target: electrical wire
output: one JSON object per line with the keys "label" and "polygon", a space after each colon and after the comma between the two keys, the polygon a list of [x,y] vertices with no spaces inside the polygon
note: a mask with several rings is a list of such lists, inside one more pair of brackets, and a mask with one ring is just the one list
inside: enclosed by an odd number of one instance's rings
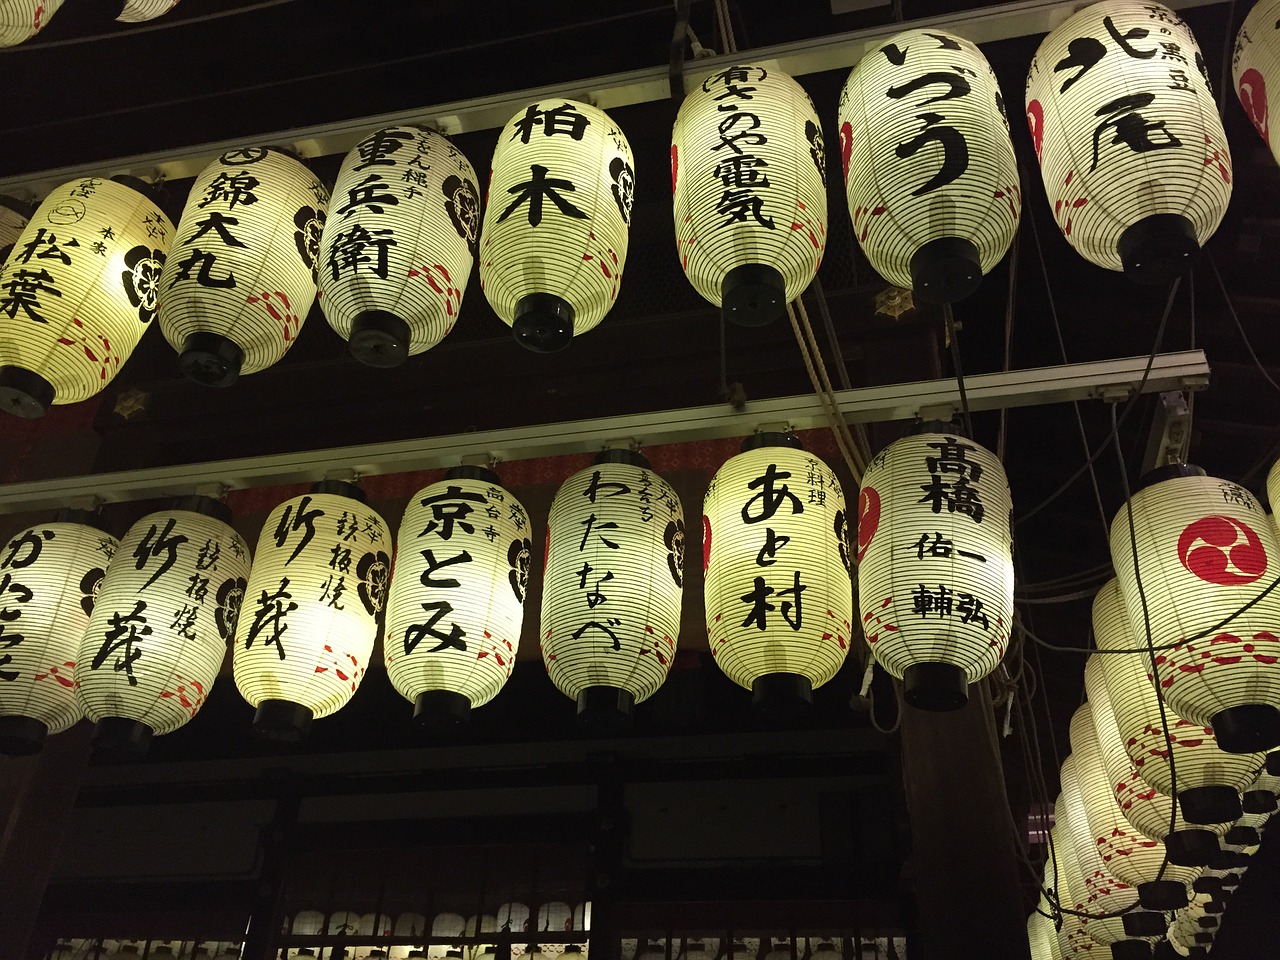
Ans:
{"label": "electrical wire", "polygon": [[[1012,343],[1015,315],[1019,256],[1022,233],[1020,220],[1012,241],[1009,260],[1009,276],[1006,303],[1004,329],[1004,346],[1002,371],[1007,373],[1011,369],[1012,359]],[[1008,407],[1001,407],[999,414],[999,423],[997,436],[996,455],[1001,462],[1005,460],[1008,420]]]}
{"label": "electrical wire", "polygon": [[1280,393],[1280,385],[1270,374],[1260,360],[1244,328],[1228,292],[1215,260],[1206,250],[1206,257],[1216,280],[1229,314],[1253,362],[1263,377],[1272,388]]}
{"label": "electrical wire", "polygon": [[971,415],[964,378],[953,313],[950,304],[944,304],[942,308],[959,395],[961,404],[963,423],[968,436],[972,438],[974,434]]}

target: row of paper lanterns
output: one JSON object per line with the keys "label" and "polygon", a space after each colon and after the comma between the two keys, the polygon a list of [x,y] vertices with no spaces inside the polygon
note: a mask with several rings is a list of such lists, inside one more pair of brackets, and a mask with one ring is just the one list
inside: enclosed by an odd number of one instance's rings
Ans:
{"label": "row of paper lanterns", "polygon": [[[395,364],[436,344],[454,327],[475,257],[489,305],[532,350],[554,350],[600,323],[617,297],[626,259],[636,171],[627,137],[604,112],[588,104],[552,98],[530,104],[503,127],[494,156],[483,218],[477,179],[466,157],[438,133],[411,124],[377,131],[345,157],[333,194],[292,155],[259,146],[224,153],[197,177],[176,231],[156,205],[130,185],[93,178],[63,185],[45,200],[17,239],[0,281],[0,405],[25,416],[93,395],[109,381],[155,315],[189,377],[220,386],[276,363],[296,340],[314,299],[357,357],[378,367]],[[1171,278],[1213,233],[1225,212],[1232,186],[1230,154],[1195,41],[1182,19],[1160,4],[1107,0],[1076,13],[1046,37],[1031,65],[1026,110],[1049,201],[1062,234],[1087,260],[1145,281]],[[874,49],[854,68],[839,100],[840,147],[853,232],[877,271],[926,300],[949,302],[969,293],[1008,250],[1021,216],[1021,187],[1003,99],[989,64],[973,43],[945,32],[913,29]],[[825,149],[819,119],[804,89],[774,67],[745,64],[709,76],[682,102],[671,137],[671,177],[678,258],[692,285],[731,319],[748,324],[768,322],[807,287],[819,268],[827,237]],[[1262,0],[1245,21],[1233,63],[1242,101],[1264,138],[1269,138],[1265,79],[1280,63],[1280,0]]]}
{"label": "row of paper lanterns", "polygon": [[[65,0],[7,0],[0,10],[0,47],[12,47],[32,38],[41,31],[61,8]],[[156,19],[171,11],[181,0],[122,0],[120,14],[116,17],[117,21],[125,23],[138,23]]]}

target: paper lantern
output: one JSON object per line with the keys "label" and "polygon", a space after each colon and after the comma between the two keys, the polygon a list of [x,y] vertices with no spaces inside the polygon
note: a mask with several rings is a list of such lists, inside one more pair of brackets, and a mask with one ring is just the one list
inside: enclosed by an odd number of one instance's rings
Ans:
{"label": "paper lantern", "polygon": [[[1183,816],[1193,824],[1222,824],[1240,816],[1240,791],[1250,782],[1264,758],[1259,754],[1229,754],[1220,749],[1211,729],[1185,720],[1167,703],[1164,708],[1174,752],[1178,800]],[[1167,796],[1172,795],[1174,783],[1168,760],[1168,747],[1155,688],[1149,678],[1150,659],[1147,653],[1108,654],[1095,658],[1104,677],[1107,697],[1114,710],[1119,738],[1130,761],[1144,782]],[[1105,584],[1093,603],[1094,638],[1099,650],[1142,650],[1146,641],[1131,626],[1117,579]]]}
{"label": "paper lantern", "polygon": [[532,557],[531,526],[527,512],[515,497],[501,487],[497,475],[486,469],[466,465],[450,470],[444,480],[425,487],[412,497],[401,524],[397,550],[398,560],[389,595],[384,650],[388,674],[397,691],[415,705],[415,718],[425,726],[465,722],[470,709],[490,701],[510,678],[518,648]]}
{"label": "paper lantern", "polygon": [[245,699],[257,709],[253,726],[260,737],[294,742],[305,736],[313,719],[330,715],[348,702],[365,674],[385,607],[390,573],[390,536],[380,515],[365,504],[363,493],[356,485],[339,481],[321,481],[310,492],[282,502],[271,512],[262,530],[246,595],[246,610],[238,625],[233,663],[236,685]]}
{"label": "paper lantern", "polygon": [[[1044,868],[1044,886],[1052,891],[1058,903],[1072,909],[1078,900],[1074,888],[1080,881],[1073,871],[1074,863],[1070,858],[1070,845],[1061,828],[1055,827],[1050,831],[1050,858]],[[1100,958],[1111,952],[1086,933],[1083,926],[1083,919],[1072,913],[1063,913],[1061,917],[1061,924],[1057,931],[1059,949],[1063,956],[1077,958]]]}
{"label": "paper lantern", "polygon": [[3,267],[15,244],[34,213],[31,207],[11,197],[0,195],[0,269]]}
{"label": "paper lantern", "polygon": [[910,30],[866,53],[850,74],[839,100],[840,141],[848,206],[856,236],[872,266],[890,283],[912,290],[924,302],[951,303],[972,293],[985,275],[1002,259],[1015,236],[1021,211],[1019,176],[1004,102],[995,75],[978,47],[962,37],[936,30]]}
{"label": "paper lantern", "polygon": [[1063,905],[1085,912],[1109,913],[1130,909],[1139,896],[1133,887],[1117,880],[1104,866],[1088,824],[1074,769],[1074,760],[1069,756],[1063,766],[1062,791],[1055,804],[1056,842],[1064,844],[1067,848],[1061,855],[1069,854],[1077,870],[1071,874],[1074,901]]}
{"label": "paper lantern", "polygon": [[134,23],[143,22],[156,19],[168,13],[177,5],[180,0],[123,0],[122,12],[116,18],[118,22]]}
{"label": "paper lantern", "polygon": [[825,151],[820,123],[808,94],[795,80],[773,66],[733,65],[709,77],[682,101],[672,132],[671,167],[675,232],[680,263],[693,287],[708,301],[723,308],[725,318],[745,326],[769,323],[782,313],[786,302],[799,297],[815,277],[825,249],[827,226]]}
{"label": "paper lantern", "polygon": [[[1263,751],[1280,743],[1280,672],[1274,664],[1280,653],[1280,591],[1264,592],[1280,573],[1280,542],[1259,502],[1240,485],[1208,477],[1199,468],[1177,465],[1154,470],[1142,479],[1130,502],[1153,646],[1178,645],[1157,651],[1158,679],[1167,702],[1180,717],[1192,723],[1213,728],[1219,747],[1233,754]],[[1110,528],[1111,552],[1132,629],[1145,646],[1144,611],[1135,576],[1128,507],[1120,509]],[[1203,632],[1206,637],[1185,642]]]}
{"label": "paper lantern", "polygon": [[[1027,922],[1029,947],[1032,960],[1060,960],[1061,955],[1057,948],[1056,939],[1056,932],[1053,926],[1053,921],[1043,913],[1038,910],[1030,915]],[[1047,902],[1042,899],[1040,909],[1047,909]]]}
{"label": "paper lantern", "polygon": [[509,902],[501,905],[498,909],[496,916],[499,930],[518,934],[527,931],[530,927],[531,911],[527,905],[517,902]]}
{"label": "paper lantern", "polygon": [[9,47],[17,45],[35,36],[49,21],[62,5],[65,0],[7,0],[0,10],[0,47]]}
{"label": "paper lantern", "polygon": [[1232,168],[1227,141],[1197,43],[1183,20],[1166,6],[1142,0],[1106,0],[1083,9],[1054,29],[1042,42],[1032,62],[1026,92],[1027,116],[1049,203],[1064,237],[1086,260],[1144,283],[1163,283],[1180,274],[1221,222],[1231,196]]}
{"label": "paper lantern", "polygon": [[323,934],[325,923],[325,916],[322,911],[304,910],[296,914],[290,928],[292,934],[296,936],[317,936]]}
{"label": "paper lantern", "polygon": [[767,711],[791,712],[809,705],[812,691],[836,675],[848,652],[852,614],[852,598],[845,499],[839,482],[827,464],[803,450],[791,434],[760,433],[743,441],[741,453],[727,461],[714,476],[703,500],[704,595],[709,648],[720,669],[734,682],[752,691],[755,707]]}
{"label": "paper lantern", "polygon": [[158,281],[174,228],[163,212],[134,186],[143,187],[142,181],[87,178],[60,185],[42,202],[23,231],[0,272],[0,408],[22,417],[40,417],[52,403],[64,404],[85,400],[101,391],[132,352],[156,312]]}
{"label": "paper lantern", "polygon": [[1270,135],[1270,110],[1269,95],[1280,81],[1280,0],[1259,0],[1252,8],[1241,26],[1236,38],[1232,62],[1233,79],[1239,99],[1250,120],[1276,159],[1280,162],[1280,138],[1273,144]]}
{"label": "paper lantern", "polygon": [[64,511],[55,522],[38,524],[19,533],[0,550],[0,654],[0,753],[17,755],[38,753],[46,735],[65,731],[80,719],[83,713],[75,695],[75,668],[80,645],[107,565],[119,542],[101,528],[101,519],[81,511]]}
{"label": "paper lantern", "polygon": [[[1077,840],[1063,834],[1079,832],[1083,840],[1082,846],[1088,851],[1092,846],[1087,828],[1079,831],[1073,822],[1059,822],[1055,828],[1052,847],[1056,867],[1059,871],[1058,888],[1061,906],[1085,913],[1113,912],[1121,907],[1101,905],[1107,902],[1091,899],[1084,878],[1087,868],[1083,867],[1077,853]],[[1079,917],[1080,927],[1095,943],[1107,945],[1124,942],[1129,939],[1122,918]],[[1124,907],[1131,907],[1137,894],[1129,888],[1121,898]],[[1063,899],[1063,893],[1069,893],[1069,899]]]}
{"label": "paper lantern", "polygon": [[567,478],[558,491],[549,512],[540,633],[542,655],[550,678],[561,692],[576,700],[580,719],[588,723],[614,727],[629,722],[634,704],[649,698],[664,682],[674,659],[680,624],[685,538],[683,511],[678,496],[640,454],[625,450],[607,450],[596,457],[593,465]]}
{"label": "paper lantern", "polygon": [[1007,646],[1013,611],[1012,506],[1007,477],[999,460],[984,447],[953,432],[928,431],[899,438],[871,462],[864,476],[859,497],[858,555],[859,601],[863,630],[875,658],[890,674],[904,681],[904,695],[910,704],[930,710],[960,709],[967,700],[967,685],[988,675],[1002,659]]}
{"label": "paper lantern", "polygon": [[337,204],[322,236],[319,253],[319,301],[330,326],[350,343],[351,353],[361,362],[377,367],[391,367],[438,344],[456,323],[477,247],[481,212],[475,173],[467,158],[443,136],[420,126],[406,125],[379,130],[359,143],[345,158],[334,189]]}
{"label": "paper lantern", "polygon": [[[575,906],[573,910],[571,930],[589,932],[591,929],[591,921],[592,905],[590,901],[586,901]],[[714,955],[707,959],[713,960]]]}
{"label": "paper lantern", "polygon": [[[209,386],[228,386],[240,376],[261,371],[281,359],[296,340],[315,298],[321,234],[330,196],[321,181],[297,159],[275,148],[248,147],[224,153],[201,172],[192,186],[162,278],[158,321],[169,343],[179,352],[179,367],[187,377]],[[365,194],[344,197],[334,212],[338,215],[360,204],[379,204],[380,194],[372,189]]]}
{"label": "paper lantern", "polygon": [[1104,867],[1116,878],[1136,888],[1143,906],[1153,910],[1175,909],[1185,903],[1186,889],[1199,873],[1195,868],[1166,864],[1162,879],[1156,881],[1165,860],[1165,849],[1162,842],[1144,837],[1128,824],[1117,806],[1101,756],[1095,733],[1091,707],[1086,703],[1078,709],[1071,720],[1070,735],[1076,777],[1087,820]]}
{"label": "paper lantern", "polygon": [[501,133],[493,158],[480,247],[480,280],[486,296],[495,313],[514,330],[517,341],[531,350],[545,353],[565,348],[572,338],[597,327],[616,300],[625,263],[635,184],[634,161],[625,135],[604,112],[588,104],[555,98],[534,102],[510,119]]}
{"label": "paper lantern", "polygon": [[196,496],[176,501],[173,507],[146,515],[127,531],[104,575],[76,660],[78,695],[87,718],[97,723],[95,745],[100,752],[121,757],[143,754],[152,736],[168,734],[189,722],[202,707],[217,677],[239,616],[250,566],[250,555],[245,543],[229,524],[232,515],[225,505],[208,497]]}

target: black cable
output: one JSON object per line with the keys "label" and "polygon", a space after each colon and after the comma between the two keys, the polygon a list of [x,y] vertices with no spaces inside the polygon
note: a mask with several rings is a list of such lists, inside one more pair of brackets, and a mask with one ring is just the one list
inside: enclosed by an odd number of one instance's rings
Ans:
{"label": "black cable", "polygon": [[685,95],[683,79],[690,11],[692,0],[676,0],[676,15],[670,48],[668,78],[671,99],[679,106]]}
{"label": "black cable", "polygon": [[1223,297],[1227,309],[1253,362],[1269,385],[1280,393],[1280,385],[1273,379],[1259,359],[1239,318],[1218,268],[1215,259],[1206,251],[1206,256]]}
{"label": "black cable", "polygon": [[836,332],[824,289],[819,278],[816,275],[810,287],[814,292],[825,331],[834,355],[837,372],[842,388],[846,390],[851,389],[852,385],[847,366]]}
{"label": "black cable", "polygon": [[968,436],[973,439],[974,434],[971,416],[964,379],[953,314],[950,304],[943,304],[943,312],[947,335],[961,403],[963,423]]}
{"label": "black cable", "polygon": [[1218,110],[1220,117],[1225,120],[1226,102],[1226,92],[1233,87],[1231,73],[1232,56],[1235,33],[1233,28],[1236,4],[1236,0],[1230,0],[1225,23],[1225,31],[1222,55],[1222,68],[1221,81],[1218,93]]}

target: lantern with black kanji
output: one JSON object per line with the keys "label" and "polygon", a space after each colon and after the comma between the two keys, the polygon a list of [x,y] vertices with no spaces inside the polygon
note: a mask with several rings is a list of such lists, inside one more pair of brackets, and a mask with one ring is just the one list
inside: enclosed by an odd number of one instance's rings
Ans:
{"label": "lantern with black kanji", "polygon": [[532,557],[531,528],[528,515],[518,500],[501,486],[497,474],[483,467],[465,465],[451,469],[443,480],[419,490],[411,500],[401,522],[396,555],[398,559],[388,601],[384,650],[389,678],[399,693],[414,704],[416,721],[429,726],[456,724],[467,719],[470,709],[490,701],[510,678],[518,648]]}
{"label": "lantern with black kanji", "polygon": [[932,710],[955,710],[967,703],[968,685],[988,675],[1004,656],[1012,621],[1014,577],[1012,558],[1011,495],[1003,466],[994,454],[954,431],[949,424],[924,424],[920,431],[895,441],[870,463],[859,494],[858,557],[859,600],[864,634],[878,664],[904,682],[904,697],[914,706]]}
{"label": "lantern with black kanji", "polygon": [[[1143,781],[1170,798],[1176,792],[1181,812],[1188,822],[1196,824],[1226,824],[1240,816],[1240,791],[1246,788],[1265,759],[1260,753],[1230,754],[1219,748],[1212,728],[1183,719],[1168,702],[1163,706],[1169,734],[1167,740],[1156,688],[1150,679],[1151,654],[1143,652],[1126,654],[1108,653],[1096,658],[1114,714],[1118,737],[1128,758]],[[1145,651],[1145,638],[1133,629],[1118,580],[1112,579],[1099,592],[1092,607],[1095,643],[1100,651],[1117,650]],[[1091,680],[1092,657],[1086,669],[1086,681]],[[1170,819],[1165,813],[1163,823],[1166,830]],[[1172,745],[1173,761],[1168,756]],[[1122,513],[1120,520],[1128,529]]]}
{"label": "lantern with black kanji", "polygon": [[[1181,718],[1203,727],[1212,727],[1219,746],[1230,753],[1255,753],[1280,744],[1280,672],[1275,665],[1280,653],[1280,592],[1268,589],[1280,574],[1280,542],[1263,508],[1248,490],[1235,483],[1208,477],[1197,467],[1174,465],[1152,471],[1142,478],[1128,505],[1121,508],[1111,525],[1111,552],[1129,621],[1141,647],[1147,642],[1143,624],[1149,622],[1151,643],[1156,647],[1157,678],[1167,702]],[[1134,530],[1131,544],[1130,508]]]}
{"label": "lantern with black kanji", "polygon": [[256,710],[254,732],[267,739],[297,742],[308,733],[312,720],[334,713],[350,700],[367,670],[386,602],[390,576],[392,542],[383,518],[365,503],[364,493],[352,483],[327,479],[313,486],[312,492],[288,499],[273,510],[263,526],[236,636],[233,665],[237,689]]}
{"label": "lantern with black kanji", "polygon": [[839,101],[840,142],[848,206],[855,234],[873,267],[890,283],[912,290],[922,301],[947,304],[973,293],[984,276],[1003,258],[1017,231],[1021,209],[1019,178],[1004,101],[994,73],[978,47],[966,39],[936,29],[901,32],[864,55],[847,79]]}
{"label": "lantern with black kanji", "polygon": [[704,498],[702,531],[706,618],[710,650],[718,666],[732,681],[752,691],[757,709],[784,714],[804,709],[811,701],[812,690],[833,678],[847,657],[851,633],[852,602],[845,502],[839,480],[821,459],[805,452],[792,434],[761,433],[744,440],[741,453],[727,461],[715,474]]}
{"label": "lantern with black kanji", "polygon": [[134,23],[143,22],[156,19],[168,13],[177,5],[180,0],[123,0],[122,12],[116,18],[118,22]]}
{"label": "lantern with black kanji", "polygon": [[60,185],[42,202],[18,238],[0,272],[0,409],[26,418],[42,416],[50,404],[76,403],[100,392],[134,350],[156,312],[158,284],[174,227],[162,211],[138,189],[146,186],[133,178],[112,179],[87,178]]}
{"label": "lantern with black kanji", "polygon": [[635,184],[634,159],[625,135],[606,113],[588,104],[553,97],[533,103],[510,119],[501,132],[493,158],[480,249],[480,280],[486,296],[496,315],[513,328],[517,341],[534,352],[554,352],[599,324],[616,300],[625,263]]}
{"label": "lantern with black kanji", "polygon": [[[190,379],[211,386],[228,386],[240,376],[262,371],[282,358],[296,340],[315,298],[321,236],[330,195],[319,179],[295,157],[275,148],[247,147],[224,153],[201,172],[192,186],[162,279],[158,321],[169,343],[179,352],[179,368]],[[378,205],[385,195],[373,185],[340,199],[338,214],[362,205]]]}
{"label": "lantern with black kanji", "polygon": [[677,251],[688,281],[708,301],[723,308],[725,318],[743,325],[764,325],[782,314],[785,303],[798,297],[815,277],[824,252],[827,232],[826,159],[820,123],[808,94],[794,79],[773,66],[733,65],[705,79],[681,104],[672,133],[671,170]]}
{"label": "lantern with black kanji", "polygon": [[320,241],[319,301],[329,323],[349,343],[352,354],[363,363],[379,367],[393,366],[438,344],[456,323],[477,248],[481,208],[474,170],[466,157],[443,136],[420,126],[406,125],[379,130],[359,143],[345,158],[334,189],[335,207]]}
{"label": "lantern with black kanji", "polygon": [[1260,0],[1251,9],[1237,34],[1232,61],[1233,78],[1239,100],[1250,120],[1276,159],[1280,162],[1280,138],[1273,143],[1270,136],[1270,94],[1280,92],[1280,23],[1280,0]]}
{"label": "lantern with black kanji", "polygon": [[38,753],[46,736],[68,729],[83,716],[76,697],[75,668],[80,646],[106,567],[119,542],[103,530],[98,516],[81,511],[63,511],[54,522],[36,524],[16,535],[0,551],[0,753],[15,755]]}
{"label": "lantern with black kanji", "polygon": [[1197,42],[1183,20],[1166,6],[1142,0],[1103,0],[1080,11],[1056,27],[1041,44],[1031,64],[1026,91],[1027,118],[1048,199],[1063,236],[1086,260],[1142,283],[1165,283],[1178,275],[1213,234],[1226,211],[1232,188],[1231,157]]}
{"label": "lantern with black kanji", "polygon": [[567,478],[557,493],[549,512],[540,635],[541,650],[548,674],[559,690],[577,701],[579,719],[605,727],[626,724],[635,705],[651,696],[665,680],[675,655],[679,628],[684,569],[685,531],[682,506],[673,488],[655,472],[641,454],[619,449],[598,454],[593,465]]}
{"label": "lantern with black kanji", "polygon": [[14,246],[35,211],[30,206],[11,197],[0,195],[0,269],[3,267]]}
{"label": "lantern with black kanji", "polygon": [[9,47],[17,45],[35,36],[58,11],[65,0],[7,0],[0,8],[0,47]]}
{"label": "lantern with black kanji", "polygon": [[224,503],[197,495],[177,501],[173,507],[146,515],[127,531],[108,566],[76,658],[75,676],[85,716],[96,723],[95,748],[110,756],[135,756],[144,752],[152,736],[170,733],[189,722],[203,705],[217,677],[235,630],[250,568],[249,548],[229,524],[232,515]]}

